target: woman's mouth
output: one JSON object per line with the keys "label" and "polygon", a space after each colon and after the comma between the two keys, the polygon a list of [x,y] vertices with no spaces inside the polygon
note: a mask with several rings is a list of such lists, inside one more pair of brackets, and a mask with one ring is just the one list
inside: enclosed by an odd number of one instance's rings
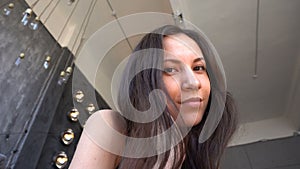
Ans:
{"label": "woman's mouth", "polygon": [[182,101],[180,104],[185,107],[200,108],[201,104],[203,100],[202,98],[198,97],[192,97],[194,98],[189,98]]}

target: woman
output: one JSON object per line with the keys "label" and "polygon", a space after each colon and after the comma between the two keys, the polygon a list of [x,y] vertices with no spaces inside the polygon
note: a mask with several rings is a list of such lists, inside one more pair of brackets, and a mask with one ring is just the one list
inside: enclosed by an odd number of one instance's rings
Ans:
{"label": "woman", "polygon": [[[236,127],[236,110],[232,98],[226,91],[225,78],[215,50],[203,34],[188,30],[183,30],[175,26],[167,25],[156,30],[144,36],[129,59],[122,78],[118,98],[118,108],[120,113],[109,110],[101,110],[89,118],[80,140],[72,162],[70,168],[145,168],[166,168],[219,169],[221,156]],[[117,130],[119,134],[110,134]]]}

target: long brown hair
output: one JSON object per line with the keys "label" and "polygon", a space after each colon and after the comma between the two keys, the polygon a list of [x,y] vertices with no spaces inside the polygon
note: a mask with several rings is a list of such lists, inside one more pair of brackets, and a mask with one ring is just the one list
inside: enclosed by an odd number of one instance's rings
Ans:
{"label": "long brown hair", "polygon": [[[165,98],[158,96],[152,104],[159,109],[166,98],[172,105],[176,109],[174,102],[170,98],[162,81],[162,72],[159,68],[163,65],[163,53],[156,50],[149,50],[146,52],[138,52],[147,49],[164,49],[163,42],[163,38],[169,35],[173,35],[181,33],[185,34],[194,40],[198,44],[202,51],[207,64],[207,69],[211,83],[212,89],[208,106],[200,123],[192,128],[186,136],[170,150],[163,153],[158,153],[150,157],[137,158],[123,157],[118,168],[135,168],[139,169],[144,168],[152,168],[156,166],[159,168],[164,168],[169,160],[172,153],[172,160],[171,168],[208,169],[218,169],[220,164],[220,160],[224,150],[233,134],[236,129],[237,123],[236,110],[234,102],[231,96],[227,91],[225,94],[225,106],[224,111],[220,113],[222,116],[216,128],[209,138],[201,144],[198,139],[210,112],[209,110],[213,108],[213,96],[217,91],[218,85],[224,85],[225,82],[219,80],[220,72],[216,64],[212,58],[216,57],[209,44],[204,38],[194,31],[188,30],[184,30],[175,26],[167,25],[153,31],[145,35],[136,47],[125,68],[121,82],[118,98],[118,107],[121,113],[127,117],[132,117],[132,110],[129,105],[132,105],[136,110],[145,111],[150,108],[149,95],[153,90],[158,89],[163,90],[167,97]],[[144,123],[134,122],[125,118],[127,125],[127,133],[129,137],[142,138],[153,137],[167,130],[173,125],[174,121],[170,115],[168,108],[165,108],[160,116],[151,122]],[[124,151],[143,151],[143,147],[139,147],[127,141]],[[180,137],[181,129],[179,128],[169,137]],[[129,78],[133,72],[137,72],[133,78]],[[136,70],[143,68],[148,68],[141,71]],[[125,97],[129,95],[129,100]],[[155,114],[155,108],[152,114]],[[156,142],[158,145],[162,142]],[[169,142],[165,144],[173,144]]]}

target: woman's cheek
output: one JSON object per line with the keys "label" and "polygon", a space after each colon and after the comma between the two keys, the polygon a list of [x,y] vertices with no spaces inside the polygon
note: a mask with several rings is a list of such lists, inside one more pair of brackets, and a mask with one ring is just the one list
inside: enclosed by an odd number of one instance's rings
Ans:
{"label": "woman's cheek", "polygon": [[180,95],[180,88],[178,83],[175,78],[174,78],[170,76],[168,77],[163,78],[164,83],[167,90],[168,94],[175,103],[175,98],[178,97],[179,93]]}

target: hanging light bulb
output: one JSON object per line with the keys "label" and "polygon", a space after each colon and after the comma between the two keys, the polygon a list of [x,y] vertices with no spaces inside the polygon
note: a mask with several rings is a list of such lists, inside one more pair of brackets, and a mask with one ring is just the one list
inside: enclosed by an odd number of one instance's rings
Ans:
{"label": "hanging light bulb", "polygon": [[64,83],[66,83],[70,76],[72,72],[72,67],[67,67],[66,71],[62,71],[60,75],[60,80],[59,78],[58,84],[61,85]]}
{"label": "hanging light bulb", "polygon": [[64,144],[66,145],[70,145],[74,139],[74,134],[73,130],[69,128],[70,129],[65,130],[61,135],[61,139]]}
{"label": "hanging light bulb", "polygon": [[37,30],[38,29],[40,20],[38,16],[36,17],[35,18],[29,25],[29,27],[33,30]]}
{"label": "hanging light bulb", "polygon": [[70,75],[72,72],[72,67],[67,67],[66,72],[66,73]]}
{"label": "hanging light bulb", "polygon": [[21,22],[25,27],[27,25],[32,14],[32,9],[28,8],[23,12],[23,16],[21,20]]}
{"label": "hanging light bulb", "polygon": [[14,4],[12,3],[10,3],[4,7],[2,12],[4,12],[2,13],[6,16],[10,15],[10,14],[12,11],[14,7]]}
{"label": "hanging light bulb", "polygon": [[66,81],[65,75],[66,75],[65,71],[61,71],[60,76],[58,82],[59,85],[61,85],[65,83]]}
{"label": "hanging light bulb", "polygon": [[86,107],[86,111],[87,110],[89,114],[93,114],[94,113],[96,108],[95,107],[92,103],[90,104]]}
{"label": "hanging light bulb", "polygon": [[15,60],[15,65],[17,65],[18,66],[25,57],[25,54],[24,53],[20,53],[20,54],[16,61]]}
{"label": "hanging light bulb", "polygon": [[66,82],[68,80],[72,72],[72,67],[67,67],[66,72],[65,70],[66,74]]}
{"label": "hanging light bulb", "polygon": [[183,13],[177,10],[177,11],[174,12],[173,15],[174,20],[176,25],[179,26],[181,26],[184,22]]}
{"label": "hanging light bulb", "polygon": [[43,66],[45,69],[48,69],[50,64],[51,58],[52,57],[48,55],[46,58],[44,63]]}
{"label": "hanging light bulb", "polygon": [[80,90],[76,92],[74,96],[74,97],[78,103],[82,103],[84,99],[84,93]]}
{"label": "hanging light bulb", "polygon": [[64,168],[67,164],[68,160],[67,154],[64,152],[62,151],[58,153],[54,156],[53,160],[55,164],[56,167],[60,169]]}
{"label": "hanging light bulb", "polygon": [[79,111],[75,108],[73,108],[69,113],[68,111],[68,116],[71,121],[76,122],[78,121],[79,113]]}

